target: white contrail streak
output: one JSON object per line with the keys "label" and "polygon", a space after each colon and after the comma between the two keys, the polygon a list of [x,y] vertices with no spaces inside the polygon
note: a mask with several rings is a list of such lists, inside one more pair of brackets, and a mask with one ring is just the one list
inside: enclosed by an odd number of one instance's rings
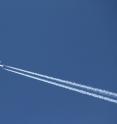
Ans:
{"label": "white contrail streak", "polygon": [[66,84],[77,87],[81,88],[85,90],[92,91],[96,93],[97,93],[110,96],[117,98],[117,93],[112,92],[105,90],[100,89],[88,86],[77,83],[71,82],[69,81],[56,78],[41,74],[32,72],[30,71],[25,70],[10,66],[5,65],[7,66],[4,67],[8,68],[23,72],[34,75],[38,76],[42,78],[45,78],[49,80],[55,81]]}
{"label": "white contrail streak", "polygon": [[13,73],[14,73],[25,76],[26,77],[27,77],[41,81],[46,83],[54,85],[60,87],[73,91],[75,91],[79,93],[94,97],[100,99],[107,101],[112,102],[117,104],[117,100],[107,97],[93,93],[86,91],[75,88],[69,86],[63,85],[65,84],[60,84],[53,81],[45,80],[47,79],[42,79],[38,77],[31,76],[31,75],[20,72],[19,72],[9,69],[4,68],[4,69]]}

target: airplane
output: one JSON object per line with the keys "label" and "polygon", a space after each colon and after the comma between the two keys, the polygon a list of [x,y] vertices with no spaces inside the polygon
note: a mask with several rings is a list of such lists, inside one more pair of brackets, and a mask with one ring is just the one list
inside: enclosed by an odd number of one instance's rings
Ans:
{"label": "airplane", "polygon": [[5,65],[1,64],[2,62],[0,60],[0,67],[3,68],[4,66]]}
{"label": "airplane", "polygon": [[4,65],[0,65],[0,67],[2,67],[3,69]]}

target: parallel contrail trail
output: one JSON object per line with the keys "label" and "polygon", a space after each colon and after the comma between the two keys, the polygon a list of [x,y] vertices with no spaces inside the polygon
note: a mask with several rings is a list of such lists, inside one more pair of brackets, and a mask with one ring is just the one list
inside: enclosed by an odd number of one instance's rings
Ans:
{"label": "parallel contrail trail", "polygon": [[27,74],[20,72],[10,69],[4,68],[6,70],[10,72],[25,76],[26,77],[27,77],[41,81],[46,83],[51,84],[56,86],[61,87],[65,89],[72,90],[70,91],[75,91],[79,93],[94,97],[100,99],[107,101],[112,102],[117,104],[117,100],[115,99],[100,95],[96,94],[92,92],[92,93],[87,91],[81,90],[80,89],[65,85],[66,84],[62,84],[52,81],[50,81],[46,79],[44,79],[37,77]]}
{"label": "parallel contrail trail", "polygon": [[112,92],[100,89],[88,86],[77,83],[71,82],[69,81],[56,78],[41,74],[32,72],[30,71],[25,70],[10,66],[6,66],[8,65],[4,66],[9,69],[10,67],[10,69],[14,69],[14,70],[23,72],[33,75],[43,78],[47,78],[46,79],[58,82],[65,84],[66,84],[77,87],[84,89],[82,90],[87,90],[92,92],[97,93],[104,95],[113,96],[111,97],[117,98],[117,93]]}

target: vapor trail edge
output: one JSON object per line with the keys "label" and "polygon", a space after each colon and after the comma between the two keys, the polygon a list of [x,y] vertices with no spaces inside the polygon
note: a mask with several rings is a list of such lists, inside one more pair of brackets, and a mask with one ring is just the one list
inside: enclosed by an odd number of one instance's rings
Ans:
{"label": "vapor trail edge", "polygon": [[65,89],[72,90],[70,91],[75,91],[82,94],[94,97],[100,99],[110,102],[116,103],[117,105],[117,100],[115,99],[114,99],[100,95],[93,93],[82,90],[68,86],[64,85],[65,84],[60,84],[55,82],[44,79],[43,79],[29,75],[30,74],[25,74],[20,72],[14,71],[10,69],[7,69],[3,68],[6,70],[10,72],[25,76],[26,77],[27,77],[41,81],[46,83],[51,84],[56,86],[61,87]]}
{"label": "vapor trail edge", "polygon": [[82,85],[82,84],[69,81],[60,79],[58,78],[51,77],[46,75],[41,74],[32,72],[30,71],[25,70],[10,66],[7,65],[3,66],[7,69],[8,68],[9,70],[9,68],[14,70],[23,72],[33,75],[38,76],[42,78],[46,78],[46,79],[58,82],[66,84],[77,87],[82,88],[82,89],[97,93],[110,96],[117,98],[117,93],[112,92],[105,90],[97,88],[91,87],[92,86]]}

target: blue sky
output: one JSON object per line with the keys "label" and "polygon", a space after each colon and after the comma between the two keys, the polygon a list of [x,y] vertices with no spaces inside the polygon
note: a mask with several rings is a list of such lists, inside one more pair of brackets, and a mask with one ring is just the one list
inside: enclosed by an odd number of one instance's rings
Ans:
{"label": "blue sky", "polygon": [[[60,1],[54,0],[27,1],[0,1],[0,59],[6,64],[19,67],[25,69],[72,81],[80,82],[80,83],[112,91],[117,92],[117,48],[116,50],[117,31],[116,0],[108,1],[102,0],[96,1],[88,0],[58,0]],[[0,123],[5,124],[37,124],[41,123],[46,124],[72,124],[88,124],[97,124],[101,123],[106,124],[116,124],[117,120],[116,116],[117,110],[117,105],[73,92],[69,91],[37,81],[30,79],[1,70],[0,73]]]}

